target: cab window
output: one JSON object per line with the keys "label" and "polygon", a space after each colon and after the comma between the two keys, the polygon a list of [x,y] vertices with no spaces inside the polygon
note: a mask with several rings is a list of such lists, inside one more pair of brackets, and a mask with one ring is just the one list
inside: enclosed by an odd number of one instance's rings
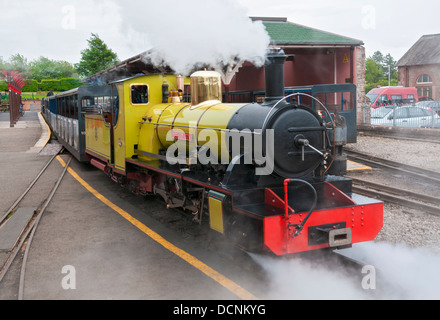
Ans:
{"label": "cab window", "polygon": [[143,84],[132,84],[130,88],[131,98],[131,102],[133,105],[144,104],[148,104],[149,102],[149,98],[148,94],[149,94],[148,86]]}

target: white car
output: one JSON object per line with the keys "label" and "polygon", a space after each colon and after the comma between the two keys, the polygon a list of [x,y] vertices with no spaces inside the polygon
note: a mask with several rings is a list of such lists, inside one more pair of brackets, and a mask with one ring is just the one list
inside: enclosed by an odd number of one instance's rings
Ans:
{"label": "white car", "polygon": [[407,127],[418,127],[427,128],[440,127],[440,118],[438,114],[427,108],[415,106],[384,106],[379,108],[371,110],[371,124],[376,125],[396,126]]}

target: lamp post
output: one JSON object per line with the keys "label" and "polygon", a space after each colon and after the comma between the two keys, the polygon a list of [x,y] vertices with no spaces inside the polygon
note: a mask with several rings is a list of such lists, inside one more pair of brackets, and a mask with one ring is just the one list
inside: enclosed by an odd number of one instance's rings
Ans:
{"label": "lamp post", "polygon": [[388,78],[389,86],[391,86],[391,67],[392,66],[388,65]]}

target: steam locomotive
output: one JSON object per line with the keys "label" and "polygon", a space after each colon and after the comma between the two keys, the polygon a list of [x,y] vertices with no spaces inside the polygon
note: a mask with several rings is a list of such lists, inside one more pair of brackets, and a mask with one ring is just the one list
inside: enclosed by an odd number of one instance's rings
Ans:
{"label": "steam locomotive", "polygon": [[299,94],[285,97],[284,78],[284,63],[286,56],[282,50],[270,50],[265,67],[266,95],[263,103],[222,103],[222,86],[220,74],[212,71],[199,71],[187,78],[171,74],[149,74],[118,80],[103,86],[86,86],[45,99],[43,103],[44,116],[57,137],[79,161],[88,162],[103,171],[116,182],[141,195],[154,194],[163,198],[167,208],[182,208],[193,214],[196,224],[205,219],[213,231],[223,235],[247,250],[262,250],[282,255],[322,249],[348,247],[355,243],[374,240],[383,225],[383,202],[353,194],[351,180],[342,176],[346,161],[341,152],[344,141],[344,127],[339,125],[342,116],[329,111],[324,104],[318,101],[311,107],[300,103]]}

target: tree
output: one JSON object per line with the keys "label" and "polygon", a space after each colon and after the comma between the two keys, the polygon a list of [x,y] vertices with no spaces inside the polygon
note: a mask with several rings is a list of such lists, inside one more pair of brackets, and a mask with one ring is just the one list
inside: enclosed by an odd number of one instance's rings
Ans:
{"label": "tree", "polygon": [[16,55],[12,55],[6,62],[1,56],[0,59],[0,69],[12,70],[16,70],[22,72],[27,71],[28,69],[28,63],[27,58],[26,58],[22,55],[18,54],[14,54]]}
{"label": "tree", "polygon": [[14,70],[22,71],[23,72],[28,70],[28,63],[27,58],[20,54],[15,54],[17,55],[12,55],[9,60],[9,69]]}
{"label": "tree", "polygon": [[382,53],[379,51],[375,51],[377,52],[374,52],[371,58],[378,66],[382,66],[384,62],[384,58]]}
{"label": "tree", "polygon": [[57,61],[51,60],[45,57],[40,57],[29,64],[30,68],[31,78],[35,80],[40,81],[43,79],[54,79],[71,78],[76,76],[75,71],[73,67],[69,62],[65,61]]}
{"label": "tree", "polygon": [[0,56],[0,70],[6,69],[6,60],[5,62],[2,56]]}
{"label": "tree", "polygon": [[365,76],[366,84],[365,91],[368,92],[372,89],[376,87],[383,86],[388,86],[389,82],[388,75],[390,68],[391,74],[390,78],[392,86],[397,85],[398,81],[398,73],[396,65],[396,62],[390,54],[384,56],[380,51],[376,51],[372,56],[366,59],[366,72]]}
{"label": "tree", "polygon": [[390,54],[387,54],[384,58],[383,65],[386,75],[388,75],[388,71],[390,67],[391,75],[391,79],[397,79],[398,77],[398,71],[396,65],[397,63]]}
{"label": "tree", "polygon": [[101,40],[97,34],[92,33],[91,38],[87,40],[88,42],[88,46],[85,50],[81,51],[81,59],[79,63],[75,64],[75,68],[80,76],[87,77],[99,72],[119,62],[117,55]]}
{"label": "tree", "polygon": [[383,72],[382,71],[381,66],[376,63],[373,58],[369,57],[366,61],[366,72],[365,79],[367,83],[372,84],[378,83],[383,76]]}

